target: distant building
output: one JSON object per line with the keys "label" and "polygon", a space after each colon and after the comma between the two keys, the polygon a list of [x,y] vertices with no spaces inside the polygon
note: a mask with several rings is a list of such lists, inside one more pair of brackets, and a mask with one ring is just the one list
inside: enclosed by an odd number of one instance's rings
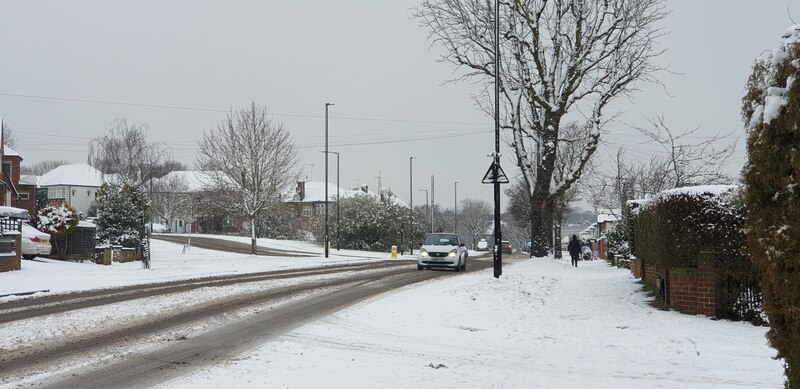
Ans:
{"label": "distant building", "polygon": [[1,205],[19,208],[26,209],[32,217],[35,215],[35,203],[36,185],[20,181],[20,166],[22,159],[19,153],[7,146],[3,145],[1,153],[2,153],[2,184],[0,187],[0,197]]}
{"label": "distant building", "polygon": [[39,187],[47,190],[48,203],[51,205],[57,205],[61,204],[71,206],[80,214],[86,214],[90,207],[97,197],[97,191],[104,181],[102,172],[83,162],[82,164],[62,165],[42,175],[39,180]]}

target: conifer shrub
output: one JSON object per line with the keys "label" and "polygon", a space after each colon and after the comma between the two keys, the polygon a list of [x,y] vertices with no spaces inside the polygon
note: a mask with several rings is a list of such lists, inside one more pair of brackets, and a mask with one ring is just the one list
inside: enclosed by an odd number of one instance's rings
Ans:
{"label": "conifer shrub", "polygon": [[127,247],[138,247],[144,232],[145,222],[148,218],[149,202],[146,196],[140,188],[130,186],[126,184],[120,185],[104,183],[98,190],[98,197],[96,201],[98,217],[97,222],[97,235],[102,241]]}
{"label": "conifer shrub", "polygon": [[747,223],[748,249],[756,265],[762,272],[761,284],[764,296],[764,305],[771,327],[767,336],[771,344],[785,362],[786,388],[800,389],[800,130],[800,85],[797,81],[800,64],[800,26],[793,26],[782,35],[783,42],[776,50],[766,53],[756,61],[746,87],[746,94],[743,99],[742,115],[748,132],[748,159],[743,172],[746,188],[744,199],[749,215]]}

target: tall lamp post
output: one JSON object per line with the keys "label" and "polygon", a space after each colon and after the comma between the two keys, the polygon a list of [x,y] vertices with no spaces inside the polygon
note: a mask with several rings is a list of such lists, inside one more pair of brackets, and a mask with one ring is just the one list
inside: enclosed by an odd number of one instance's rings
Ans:
{"label": "tall lamp post", "polygon": [[[335,154],[337,159],[336,167],[337,171],[337,179],[336,177],[337,188],[336,199],[337,197],[336,208],[336,212],[337,234],[337,251],[341,250],[340,249],[340,213],[339,209],[340,195],[339,191],[340,189],[340,152],[334,151],[329,151],[328,154]],[[320,151],[324,153],[324,151]]]}
{"label": "tall lamp post", "polygon": [[409,189],[410,193],[409,197],[410,205],[410,219],[409,217],[410,222],[409,239],[410,254],[413,255],[413,248],[414,244],[413,237],[413,161],[414,157],[412,155],[409,159]]}
{"label": "tall lamp post", "polygon": [[458,235],[457,224],[457,203],[458,199],[457,194],[457,187],[458,181],[455,181],[454,184],[454,233]]}
{"label": "tall lamp post", "polygon": [[[424,191],[426,194],[426,212],[429,216],[429,218],[431,214],[430,211],[430,207],[428,195],[429,191],[426,189],[419,189],[420,191]],[[431,224],[432,226],[432,222],[431,220]]]}
{"label": "tall lamp post", "polygon": [[325,258],[329,258],[329,238],[328,215],[328,205],[329,201],[328,194],[328,156],[329,152],[328,147],[328,116],[329,106],[335,105],[332,103],[325,103],[325,151],[324,149],[325,157],[325,199],[324,203],[325,217],[325,226],[324,249],[324,254]]}

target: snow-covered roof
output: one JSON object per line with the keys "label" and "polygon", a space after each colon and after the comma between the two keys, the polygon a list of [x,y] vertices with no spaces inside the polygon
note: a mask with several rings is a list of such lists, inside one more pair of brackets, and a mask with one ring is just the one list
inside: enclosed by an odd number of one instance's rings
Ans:
{"label": "snow-covered roof", "polygon": [[42,176],[30,175],[20,175],[20,184],[37,185],[38,187],[38,183],[41,177]]}
{"label": "snow-covered roof", "polygon": [[[325,201],[325,183],[316,181],[307,181],[305,184],[305,195],[302,201],[305,202],[321,202]],[[337,194],[337,185],[328,182],[328,201],[335,201]],[[339,195],[343,197],[348,197],[347,192],[352,192],[339,187]]]}
{"label": "snow-covered roof", "polygon": [[[302,201],[305,202],[323,202],[325,198],[325,183],[318,181],[305,181],[305,195]],[[350,198],[357,196],[368,196],[378,201],[380,200],[380,195],[368,190],[366,191],[359,189],[346,189],[339,187],[339,194],[343,199]],[[329,201],[335,201],[337,193],[337,185],[328,182],[328,197]],[[395,205],[406,207],[409,206],[397,197],[395,196],[389,196],[388,201]],[[297,197],[289,200],[298,201]]]}
{"label": "snow-covered roof", "polygon": [[211,172],[203,171],[173,171],[158,179],[155,179],[154,182],[167,182],[170,180],[176,179],[186,183],[187,187],[187,192],[198,192],[203,190],[206,188],[213,186],[214,181]]}
{"label": "snow-covered roof", "polygon": [[19,157],[21,155],[18,153],[10,147],[6,145],[4,145],[4,150],[3,152],[4,156],[15,156]]}
{"label": "snow-covered roof", "polygon": [[618,217],[612,214],[604,213],[602,213],[597,215],[597,223],[613,222],[619,221]]}
{"label": "snow-covered roof", "polygon": [[39,187],[45,187],[63,185],[93,187],[100,187],[103,181],[103,175],[100,171],[85,163],[80,164],[62,165],[42,175],[39,181]]}

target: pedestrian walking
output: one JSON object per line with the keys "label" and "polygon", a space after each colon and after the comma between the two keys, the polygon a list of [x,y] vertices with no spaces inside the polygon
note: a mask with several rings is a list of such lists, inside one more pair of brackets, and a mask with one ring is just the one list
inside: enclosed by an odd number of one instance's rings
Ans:
{"label": "pedestrian walking", "polygon": [[581,248],[580,242],[578,239],[577,235],[573,235],[568,245],[568,250],[570,254],[573,267],[577,267],[578,258],[580,254]]}

